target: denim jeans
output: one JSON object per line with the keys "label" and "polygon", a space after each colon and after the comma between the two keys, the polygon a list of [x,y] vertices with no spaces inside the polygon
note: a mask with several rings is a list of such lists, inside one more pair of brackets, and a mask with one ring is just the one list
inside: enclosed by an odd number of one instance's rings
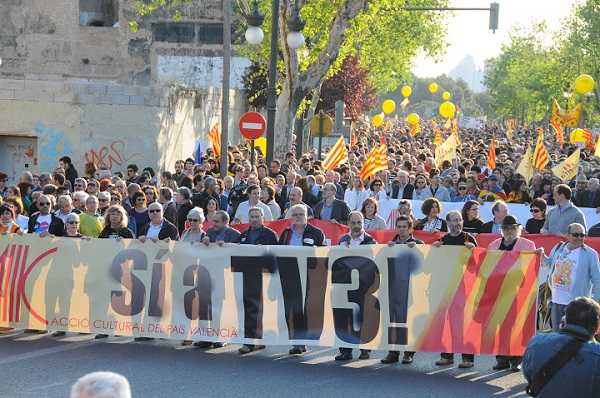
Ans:
{"label": "denim jeans", "polygon": [[564,316],[567,305],[555,304],[557,303],[552,302],[551,305],[551,314],[550,312],[552,327],[553,331],[558,332],[560,328],[560,323],[563,316]]}

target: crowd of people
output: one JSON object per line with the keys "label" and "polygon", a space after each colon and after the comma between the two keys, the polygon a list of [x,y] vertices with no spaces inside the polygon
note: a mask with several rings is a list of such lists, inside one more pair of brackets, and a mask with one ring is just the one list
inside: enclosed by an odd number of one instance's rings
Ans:
{"label": "crowd of people", "polygon": [[[538,172],[528,181],[516,171],[528,145],[534,145],[536,133],[523,127],[508,140],[500,128],[462,129],[456,158],[438,165],[434,157],[433,132],[428,126],[414,138],[402,124],[392,123],[381,131],[361,124],[355,128],[356,141],[348,150],[348,160],[333,170],[324,170],[315,149],[296,159],[292,151],[268,164],[257,149],[255,166],[251,164],[250,148],[245,143],[228,147],[228,176],[219,177],[219,165],[212,148],[200,159],[177,160],[172,169],[157,173],[149,166],[140,171],[137,164],[129,164],[125,170],[110,170],[94,164],[86,164],[81,177],[69,156],[59,158],[56,170],[47,170],[37,175],[25,171],[16,185],[7,185],[7,175],[0,172],[0,233],[28,234],[82,238],[197,241],[207,245],[227,243],[305,246],[323,246],[326,241],[323,231],[307,222],[312,218],[347,225],[350,231],[337,243],[350,246],[379,243],[413,245],[423,243],[413,237],[413,230],[448,233],[433,245],[460,245],[476,247],[478,233],[497,233],[500,237],[489,246],[498,250],[536,250],[535,244],[525,236],[540,233],[560,235],[566,240],[544,256],[544,263],[551,269],[549,283],[552,293],[551,321],[556,331],[569,303],[580,296],[600,299],[600,267],[596,251],[585,244],[586,236],[600,236],[600,225],[589,226],[580,207],[600,208],[600,162],[587,149],[583,149],[578,175],[571,181],[562,181],[553,175],[549,167],[565,159],[576,147],[568,145],[563,148],[547,134],[546,144],[552,161],[547,169]],[[388,147],[388,168],[365,180],[359,175],[370,149],[383,141]],[[532,217],[523,225],[509,213],[508,203],[524,203],[529,205]],[[367,230],[396,229],[396,237],[390,242],[376,242]],[[495,369],[519,369],[521,358],[499,356]],[[290,225],[279,236],[264,223],[280,219],[290,219]],[[493,135],[496,140],[496,167],[490,170],[488,162],[488,144]],[[383,202],[398,199],[398,206],[384,219],[378,211]],[[444,202],[463,202],[462,211],[452,211],[442,217]],[[475,356],[464,352],[460,368],[471,368]],[[453,364],[453,353],[443,353],[437,364],[443,366]],[[414,218],[412,200],[420,200],[423,218]],[[480,215],[479,208],[485,202],[493,202],[492,214]],[[390,352],[381,362],[391,363],[400,361],[398,352]],[[352,359],[351,350],[342,348],[336,360]],[[244,354],[264,347],[245,345],[239,351]],[[402,363],[411,364],[414,353],[404,352]],[[302,354],[307,347],[293,346],[289,354]],[[369,351],[362,350],[359,358],[369,358]],[[243,223],[242,231],[231,227]]]}

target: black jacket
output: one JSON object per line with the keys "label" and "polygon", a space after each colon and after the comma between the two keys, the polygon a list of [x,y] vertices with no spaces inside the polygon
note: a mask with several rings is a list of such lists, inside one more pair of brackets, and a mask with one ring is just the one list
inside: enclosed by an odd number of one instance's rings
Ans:
{"label": "black jacket", "polygon": [[263,226],[259,230],[259,234],[254,243],[248,241],[250,228],[245,231],[241,233],[239,242],[242,244],[269,245],[277,245],[278,241],[276,233],[272,229]]}
{"label": "black jacket", "polygon": [[[51,235],[60,236],[64,236],[65,232],[65,227],[63,221],[58,217],[52,213],[50,213],[51,218],[51,222],[49,226],[48,231]],[[29,233],[34,233],[37,220],[40,214],[39,212],[35,212],[29,219],[28,224],[28,229]]]}
{"label": "black jacket", "polygon": [[493,226],[494,224],[493,219],[492,221],[484,223],[481,228],[480,233],[492,233]]}
{"label": "black jacket", "polygon": [[[172,240],[179,240],[179,234],[176,226],[170,222],[164,218],[160,232],[159,230],[158,240],[164,240],[168,238]],[[144,224],[140,231],[139,230],[138,236],[146,236],[147,232],[150,227],[151,223],[146,223],[148,224]]]}
{"label": "black jacket", "polygon": [[[303,234],[302,241],[302,246],[324,246],[324,242],[325,238],[323,233],[320,229],[313,226],[309,224],[307,224]],[[281,235],[279,241],[279,245],[289,245],[290,240],[292,235],[291,227],[284,230]]]}
{"label": "black jacket", "polygon": [[187,216],[190,210],[194,207],[191,201],[187,200],[189,201],[185,202],[178,206],[177,211],[177,221],[176,225],[178,230],[181,235],[185,229],[185,223],[187,219]]}
{"label": "black jacket", "polygon": [[[336,220],[338,223],[345,224],[347,223],[350,211],[348,205],[343,201],[338,199],[334,199],[332,206],[331,219]],[[321,213],[323,209],[324,205],[324,201],[320,201],[314,208],[315,218],[321,219]]]}
{"label": "black jacket", "polygon": [[[370,245],[377,244],[377,241],[371,236],[365,232],[363,241],[359,244],[362,245]],[[339,241],[339,245],[341,245],[344,243],[350,242],[351,240],[351,236],[350,234],[346,234],[341,237]]]}
{"label": "black jacket", "polygon": [[172,201],[167,204],[163,206],[163,217],[172,223],[177,225],[177,209],[175,203]]}
{"label": "black jacket", "polygon": [[400,198],[399,196],[400,192],[400,185],[398,184],[392,184],[392,193],[391,198],[394,199],[412,199],[414,190],[414,186],[410,183],[405,186],[402,194]]}

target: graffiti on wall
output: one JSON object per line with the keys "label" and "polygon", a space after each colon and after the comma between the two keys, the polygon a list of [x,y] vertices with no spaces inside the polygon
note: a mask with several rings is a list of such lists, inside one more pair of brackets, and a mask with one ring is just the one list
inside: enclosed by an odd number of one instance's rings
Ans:
{"label": "graffiti on wall", "polygon": [[87,150],[84,156],[85,163],[94,163],[97,167],[106,168],[110,170],[114,168],[122,168],[128,162],[139,155],[135,153],[126,154],[126,143],[122,140],[115,140],[108,144]]}
{"label": "graffiti on wall", "polygon": [[66,135],[63,131],[57,130],[47,126],[42,122],[40,121],[35,124],[34,130],[38,137],[39,159],[40,171],[52,171],[56,166],[57,168],[58,159],[63,156],[73,156],[73,148]]}

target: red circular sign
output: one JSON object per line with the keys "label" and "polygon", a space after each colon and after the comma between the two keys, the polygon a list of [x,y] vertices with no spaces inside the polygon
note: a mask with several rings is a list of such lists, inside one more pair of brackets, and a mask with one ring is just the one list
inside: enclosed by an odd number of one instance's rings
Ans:
{"label": "red circular sign", "polygon": [[240,118],[239,125],[239,129],[241,133],[246,139],[253,140],[263,136],[266,130],[266,126],[267,124],[265,119],[260,113],[256,112],[247,112]]}

